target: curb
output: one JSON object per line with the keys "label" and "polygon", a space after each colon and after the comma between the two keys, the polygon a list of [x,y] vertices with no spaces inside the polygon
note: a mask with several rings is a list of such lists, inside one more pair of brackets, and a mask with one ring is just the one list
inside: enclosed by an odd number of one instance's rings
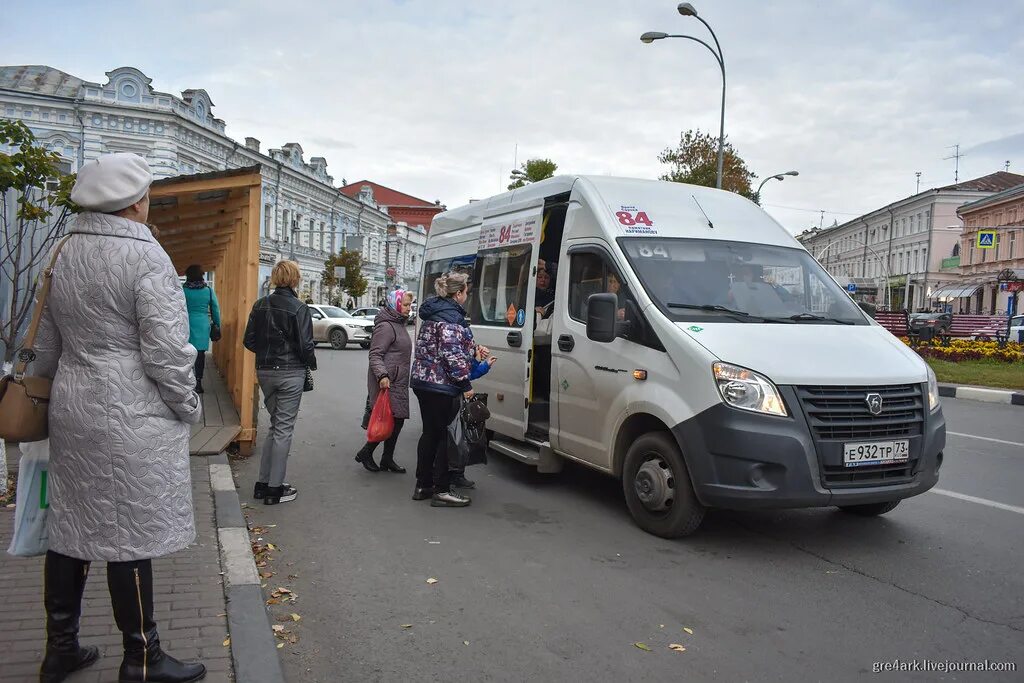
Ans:
{"label": "curb", "polygon": [[228,623],[235,680],[247,683],[281,683],[285,681],[261,587],[260,580],[251,549],[247,527],[226,455],[209,456],[210,479],[214,497],[218,539],[224,576]]}
{"label": "curb", "polygon": [[1006,390],[991,389],[976,387],[953,385],[939,385],[939,397],[946,397],[992,403],[1006,404],[1018,406],[1024,406],[1024,393]]}

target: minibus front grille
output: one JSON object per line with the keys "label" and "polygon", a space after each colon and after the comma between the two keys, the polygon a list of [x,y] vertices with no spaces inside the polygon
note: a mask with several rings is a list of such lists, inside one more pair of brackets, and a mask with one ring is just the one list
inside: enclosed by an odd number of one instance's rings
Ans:
{"label": "minibus front grille", "polygon": [[891,485],[907,483],[913,480],[917,461],[905,463],[861,468],[831,467],[824,467],[822,473],[823,485],[829,488],[860,487],[878,485]]}
{"label": "minibus front grille", "polygon": [[[806,386],[797,388],[797,393],[805,414],[816,438],[821,441],[846,441],[868,439],[883,439],[920,436],[923,432],[924,418],[924,398],[920,384],[880,386]],[[868,396],[877,393],[882,399],[881,411],[876,415],[871,413],[868,406]]]}

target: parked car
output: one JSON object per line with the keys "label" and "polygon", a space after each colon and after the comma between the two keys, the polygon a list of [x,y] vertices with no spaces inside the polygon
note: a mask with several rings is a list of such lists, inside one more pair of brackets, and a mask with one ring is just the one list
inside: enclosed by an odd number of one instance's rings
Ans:
{"label": "parked car", "polygon": [[933,334],[937,335],[948,330],[952,323],[952,313],[943,313],[925,312],[923,313],[914,313],[909,316],[909,327],[912,332],[918,333],[923,329],[929,327],[933,328]]}
{"label": "parked car", "polygon": [[[998,323],[974,330],[970,338],[980,341],[991,341],[995,339],[1000,335],[1007,331],[1005,320]],[[1024,316],[1014,316],[1009,320],[1008,341],[1015,342],[1024,342]]]}
{"label": "parked car", "polygon": [[311,304],[309,306],[313,322],[314,342],[319,343],[330,343],[334,349],[344,349],[348,344],[357,343],[364,349],[369,349],[373,326],[372,320],[353,316],[340,307]]}
{"label": "parked car", "polygon": [[1009,341],[1024,343],[1024,315],[1013,316],[1010,322],[1010,328]]}
{"label": "parked car", "polygon": [[372,321],[380,310],[378,307],[364,307],[362,308],[358,308],[352,311],[351,315],[356,318],[367,319]]}

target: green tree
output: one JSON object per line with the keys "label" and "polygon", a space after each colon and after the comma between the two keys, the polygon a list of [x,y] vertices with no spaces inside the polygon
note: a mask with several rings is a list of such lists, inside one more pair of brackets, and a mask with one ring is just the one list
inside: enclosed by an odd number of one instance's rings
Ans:
{"label": "green tree", "polygon": [[[679,145],[674,148],[666,148],[658,157],[659,162],[670,165],[670,169],[659,178],[663,180],[712,187],[716,187],[718,142],[717,136],[697,130],[690,129],[681,134]],[[731,143],[726,140],[724,149],[722,189],[740,194],[753,200],[754,194],[751,184],[755,176],[748,168]]]}
{"label": "green tree", "polygon": [[[325,262],[325,269],[323,275],[323,284],[327,286],[330,292],[330,300],[334,298],[333,288],[339,287],[341,291],[354,298],[358,298],[366,293],[368,286],[368,280],[361,275],[361,252],[357,251],[342,250],[331,256]],[[345,278],[339,281],[335,276],[335,266],[343,266],[346,270]]]}
{"label": "green tree", "polygon": [[0,119],[0,147],[9,151],[0,153],[0,220],[2,227],[0,238],[0,270],[9,298],[0,305],[0,343],[4,348],[3,362],[7,363],[13,360],[32,312],[38,282],[37,277],[54,243],[63,233],[69,220],[78,209],[70,202],[70,192],[75,180],[75,175],[62,173],[59,156],[36,144],[35,136],[22,122]]}
{"label": "green tree", "polygon": [[513,182],[508,186],[508,190],[513,190],[523,187],[528,184],[553,177],[555,172],[558,168],[556,163],[547,158],[539,159],[530,159],[521,164],[520,168],[513,171],[510,177]]}

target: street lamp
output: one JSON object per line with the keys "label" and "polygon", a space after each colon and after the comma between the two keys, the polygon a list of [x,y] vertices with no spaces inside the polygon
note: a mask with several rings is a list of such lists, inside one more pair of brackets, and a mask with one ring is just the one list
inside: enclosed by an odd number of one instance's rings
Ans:
{"label": "street lamp", "polygon": [[726,70],[720,44],[715,33],[708,23],[699,15],[691,3],[680,3],[677,8],[678,12],[683,16],[694,17],[703,24],[710,32],[715,44],[714,48],[706,42],[695,37],[686,35],[668,34],[661,32],[646,32],[641,37],[641,41],[646,44],[666,38],[680,38],[694,41],[704,46],[712,53],[720,67],[722,75],[722,97],[720,117],[720,130],[717,160],[716,188],[722,189],[724,157],[724,125],[726,86]]}
{"label": "street lamp", "polygon": [[799,172],[794,170],[769,176],[766,177],[760,184],[755,194],[759,199],[761,190],[766,183],[770,180],[774,180],[783,181],[785,176],[798,176]]}

